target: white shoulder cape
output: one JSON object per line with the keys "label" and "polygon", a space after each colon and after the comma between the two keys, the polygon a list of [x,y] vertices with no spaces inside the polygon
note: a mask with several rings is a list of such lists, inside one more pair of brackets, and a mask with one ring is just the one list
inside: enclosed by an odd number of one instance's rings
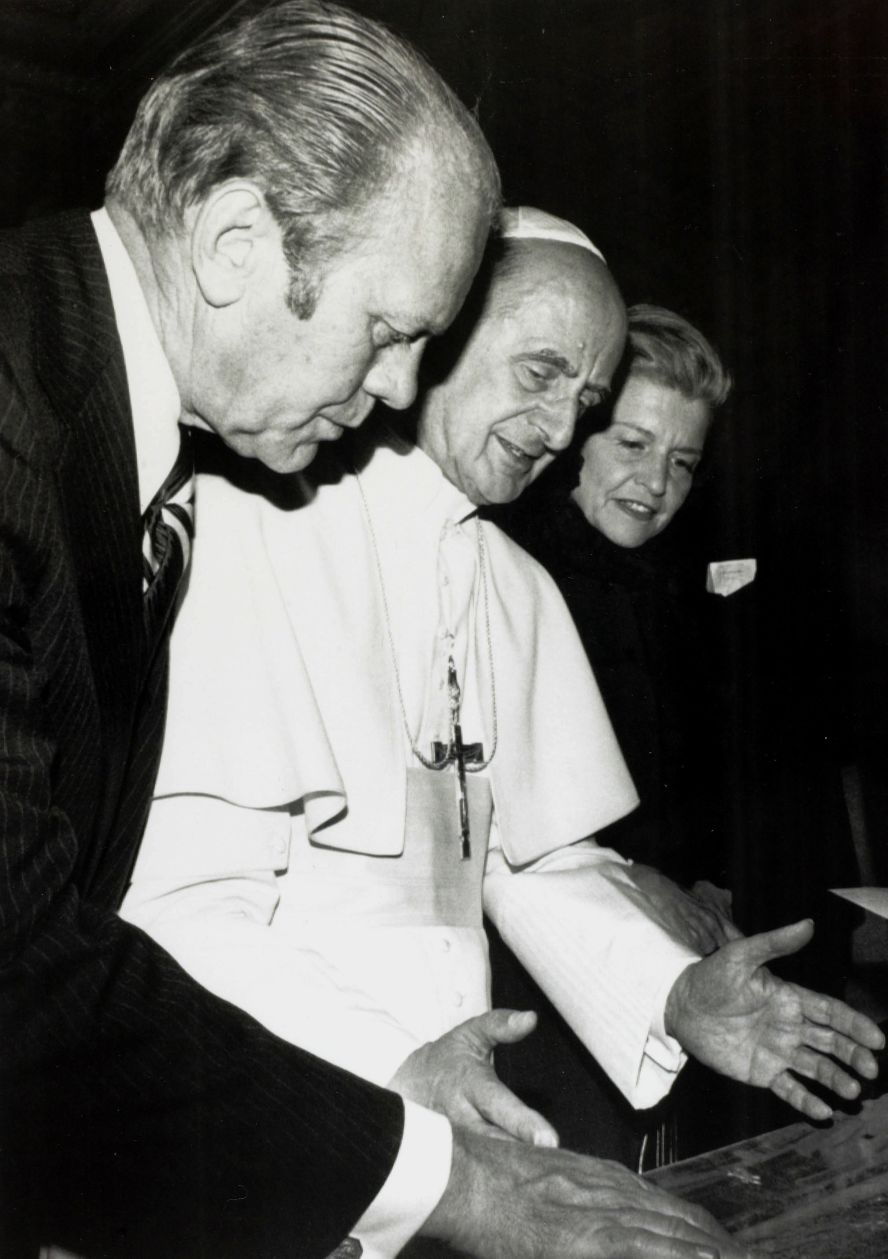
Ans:
{"label": "white shoulder cape", "polygon": [[[303,807],[313,841],[354,851],[394,856],[403,848],[406,787],[404,736],[372,542],[354,475],[346,471],[338,482],[315,485],[303,475],[304,504],[288,510],[206,473],[198,476],[196,537],[189,585],[173,631],[167,732],[155,795],[203,794],[251,808]],[[545,571],[495,526],[485,521],[492,653],[495,666],[499,742],[490,772],[500,839],[510,864],[521,865],[591,834],[633,809],[638,802],[588,662],[563,600]],[[416,487],[442,475],[421,451],[379,446],[361,476],[373,512],[403,508],[405,530],[416,505]]]}

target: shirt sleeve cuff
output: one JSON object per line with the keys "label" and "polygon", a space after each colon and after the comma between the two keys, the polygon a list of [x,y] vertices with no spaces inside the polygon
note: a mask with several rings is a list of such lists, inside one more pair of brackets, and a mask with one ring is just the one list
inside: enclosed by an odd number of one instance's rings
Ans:
{"label": "shirt sleeve cuff", "polygon": [[452,1134],[450,1124],[445,1117],[405,1100],[405,1117],[403,1138],[397,1157],[385,1184],[352,1231],[363,1247],[363,1259],[393,1259],[423,1224],[440,1200],[449,1181],[452,1153]]}
{"label": "shirt sleeve cuff", "polygon": [[667,1033],[665,1026],[665,1008],[669,994],[678,978],[696,959],[677,959],[674,972],[670,972],[664,980],[656,999],[655,1008],[644,1053],[666,1070],[677,1071],[687,1057],[683,1052],[679,1041]]}

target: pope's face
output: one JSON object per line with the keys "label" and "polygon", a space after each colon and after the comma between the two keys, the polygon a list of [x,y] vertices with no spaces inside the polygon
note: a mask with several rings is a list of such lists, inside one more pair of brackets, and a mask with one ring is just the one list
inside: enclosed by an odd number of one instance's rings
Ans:
{"label": "pope's face", "polygon": [[505,503],[515,499],[570,442],[579,415],[604,397],[623,348],[625,317],[622,300],[605,266],[586,251],[573,246],[535,243],[520,253],[521,266],[495,282],[484,313],[454,368],[443,383],[430,389],[424,400],[417,442],[475,505]]}
{"label": "pope's face", "polygon": [[285,303],[291,277],[278,239],[264,245],[264,263],[253,271],[241,301],[209,314],[195,339],[196,351],[191,366],[191,411],[241,454],[256,457],[275,470],[287,472],[304,468],[315,455],[319,442],[338,439],[344,429],[360,425],[378,399],[397,410],[408,406],[415,396],[417,367],[428,337],[443,330],[458,312],[477,268],[487,228],[474,194],[460,190],[425,159],[396,181],[373,206],[357,244],[332,260],[321,273],[320,295],[311,317],[300,320]]}
{"label": "pope's face", "polygon": [[620,547],[637,548],[665,529],[686,499],[703,451],[710,419],[710,408],[702,399],[690,400],[678,391],[641,374],[630,374],[615,404],[610,427],[590,436],[583,445],[580,481],[572,496],[591,525]]}

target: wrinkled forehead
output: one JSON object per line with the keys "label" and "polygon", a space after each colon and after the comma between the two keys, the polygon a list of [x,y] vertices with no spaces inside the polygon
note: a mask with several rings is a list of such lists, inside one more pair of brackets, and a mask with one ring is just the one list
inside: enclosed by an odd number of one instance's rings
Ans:
{"label": "wrinkled forehead", "polygon": [[588,252],[571,245],[547,242],[522,242],[520,251],[510,250],[492,283],[483,320],[517,338],[555,338],[575,357],[577,370],[586,370],[603,355],[607,357],[609,370],[613,370],[623,348],[626,326],[625,308],[617,287],[606,265]]}

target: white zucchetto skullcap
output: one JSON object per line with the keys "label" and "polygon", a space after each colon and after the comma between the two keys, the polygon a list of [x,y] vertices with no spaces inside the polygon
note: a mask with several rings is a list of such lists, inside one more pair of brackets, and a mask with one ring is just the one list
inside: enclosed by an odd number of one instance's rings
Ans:
{"label": "white zucchetto skullcap", "polygon": [[566,221],[534,207],[521,206],[519,207],[506,207],[500,212],[499,223],[501,237],[507,239],[534,239],[559,242],[574,245],[592,253],[607,265],[603,254],[580,229]]}

